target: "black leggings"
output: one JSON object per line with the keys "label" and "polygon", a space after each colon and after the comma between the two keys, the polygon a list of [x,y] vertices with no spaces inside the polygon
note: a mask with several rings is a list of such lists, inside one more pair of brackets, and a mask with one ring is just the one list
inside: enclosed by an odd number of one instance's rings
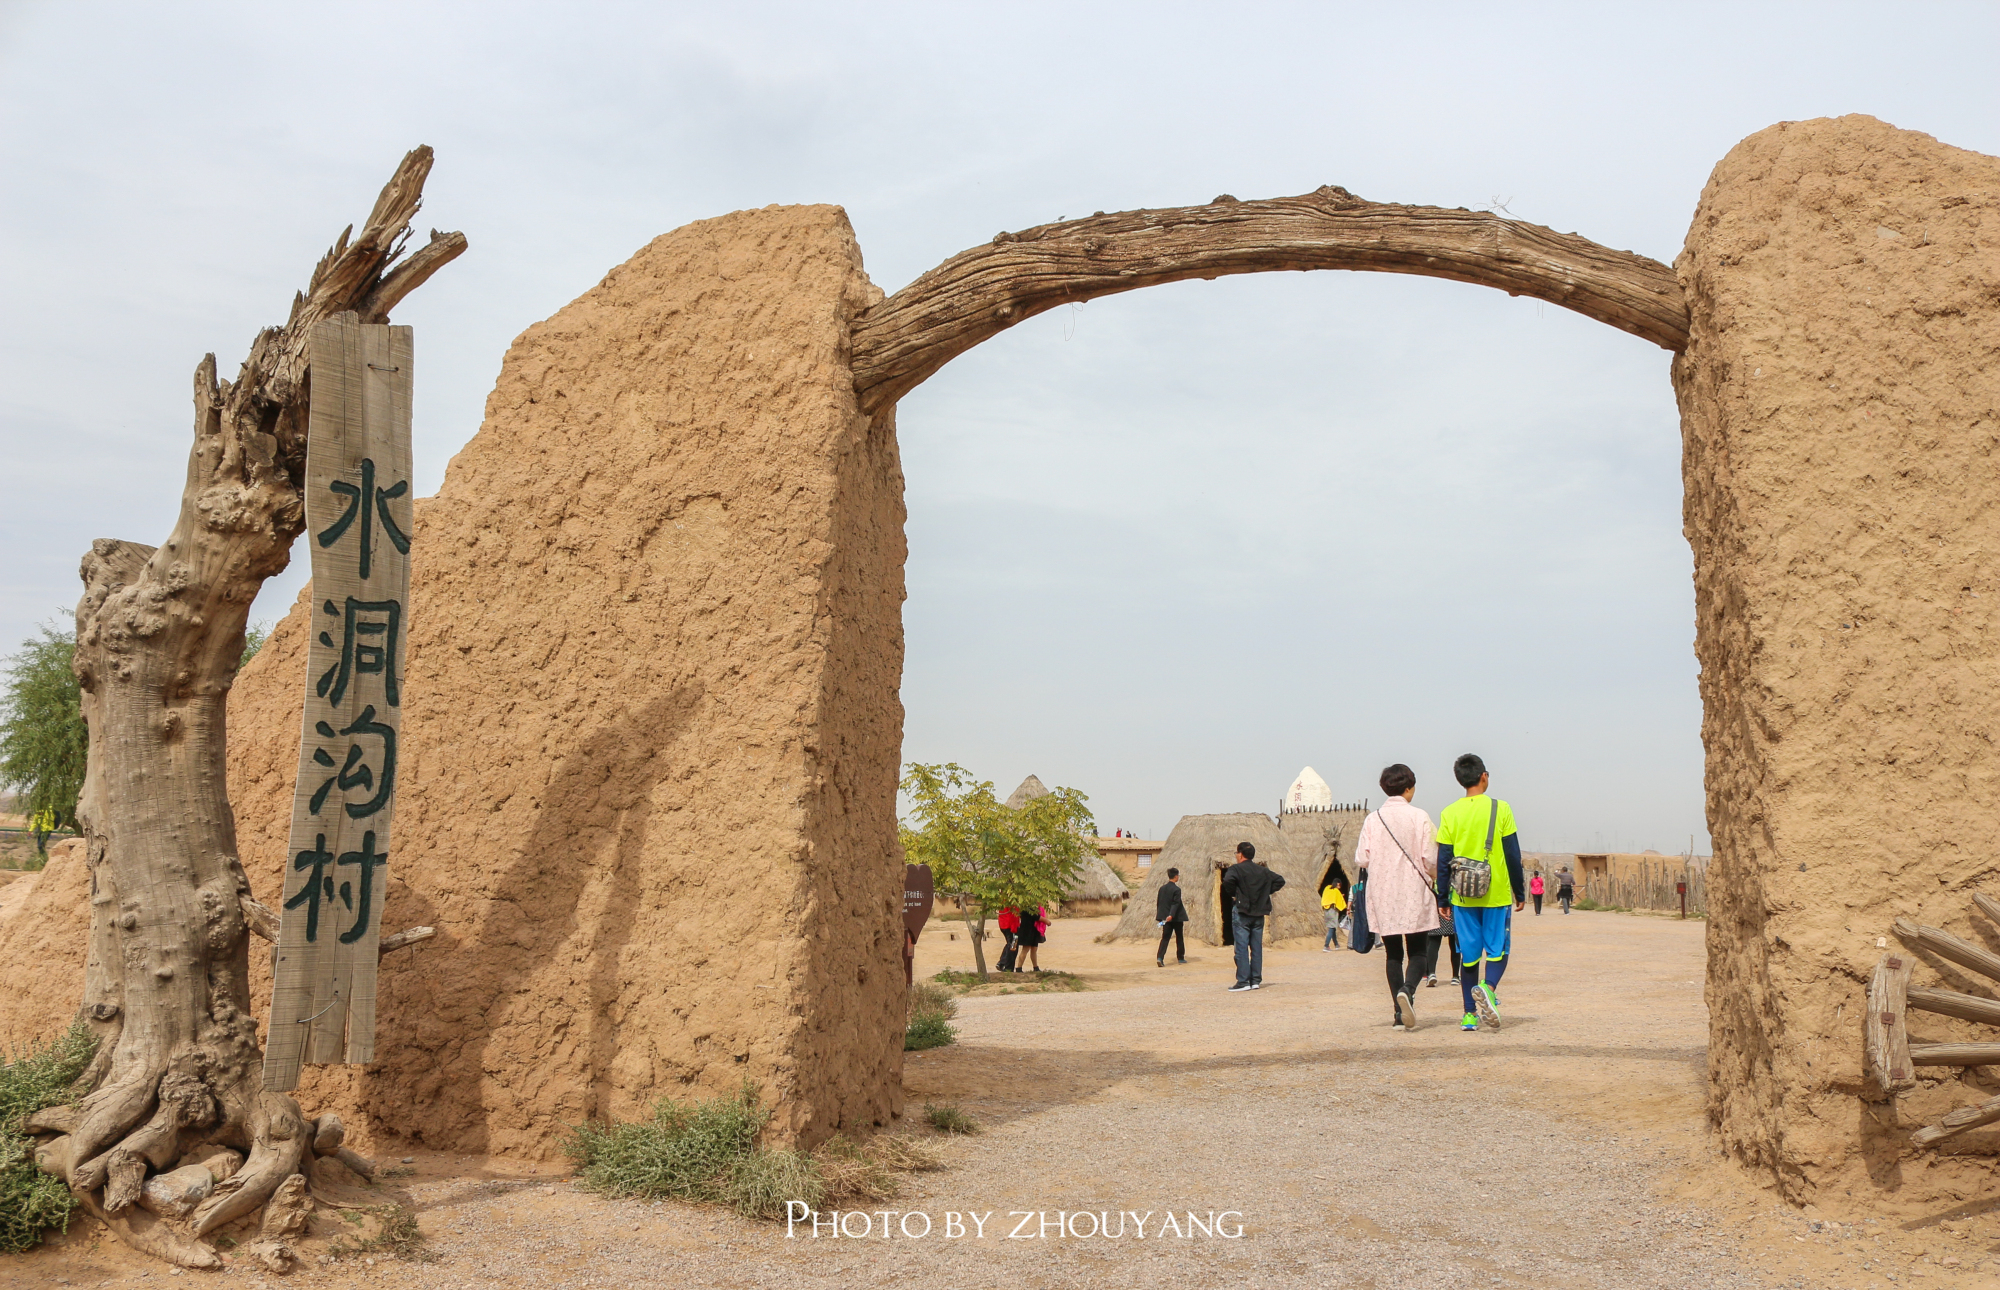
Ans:
{"label": "black leggings", "polygon": [[1381,936],[1386,953],[1386,973],[1392,998],[1396,993],[1406,991],[1413,994],[1424,978],[1429,938],[1428,932]]}

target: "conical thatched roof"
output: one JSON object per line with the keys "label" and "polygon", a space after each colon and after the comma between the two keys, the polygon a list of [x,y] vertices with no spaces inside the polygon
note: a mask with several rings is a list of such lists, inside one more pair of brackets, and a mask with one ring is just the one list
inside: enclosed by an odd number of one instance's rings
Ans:
{"label": "conical thatched roof", "polygon": [[1216,864],[1234,862],[1236,844],[1247,840],[1255,846],[1258,859],[1284,875],[1288,885],[1273,898],[1273,914],[1266,920],[1265,941],[1324,934],[1316,885],[1319,875],[1312,858],[1302,858],[1271,818],[1260,813],[1233,813],[1182,817],[1153,862],[1144,885],[1132,897],[1119,923],[1106,939],[1144,939],[1157,937],[1157,894],[1169,868],[1179,868],[1184,904],[1190,916],[1186,934],[1214,946],[1222,943],[1220,924],[1220,875]]}
{"label": "conical thatched roof", "polygon": [[[1099,856],[1092,856],[1087,860],[1063,898],[1068,901],[1087,900],[1120,900],[1130,891],[1122,878]],[[1010,809],[1018,809],[1031,801],[1047,795],[1049,791],[1037,775],[1029,774],[1003,803]]]}
{"label": "conical thatched roof", "polygon": [[1011,809],[1018,809],[1028,802],[1047,795],[1049,791],[1036,775],[1030,773],[1005,801],[1004,805]]}
{"label": "conical thatched roof", "polygon": [[1092,855],[1085,863],[1065,896],[1065,900],[1118,900],[1124,898],[1129,889],[1122,877],[1101,857]]}

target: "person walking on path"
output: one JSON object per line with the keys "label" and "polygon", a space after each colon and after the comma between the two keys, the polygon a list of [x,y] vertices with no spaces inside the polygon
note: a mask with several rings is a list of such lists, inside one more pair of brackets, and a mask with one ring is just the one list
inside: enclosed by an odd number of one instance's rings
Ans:
{"label": "person walking on path", "polygon": [[1020,912],[1020,921],[1017,937],[1018,948],[1015,968],[1017,972],[1040,971],[1037,947],[1046,940],[1047,919],[1045,907],[1039,907],[1033,914],[1023,908]]}
{"label": "person walking on path", "polygon": [[1454,778],[1467,792],[1442,812],[1437,827],[1436,900],[1441,910],[1449,905],[1455,924],[1463,966],[1460,978],[1465,1009],[1461,1029],[1474,1032],[1482,1024],[1498,1030],[1501,1024],[1497,986],[1505,969],[1511,934],[1511,914],[1525,908],[1523,871],[1520,847],[1511,806],[1488,793],[1490,778],[1482,758],[1469,752],[1454,761]]}
{"label": "person walking on path", "polygon": [[1569,915],[1574,898],[1574,874],[1567,865],[1556,874],[1558,887],[1557,898],[1563,914]]}
{"label": "person walking on path", "polygon": [[1538,869],[1533,872],[1529,884],[1529,888],[1536,916],[1541,916],[1545,891],[1545,884],[1542,872]]}
{"label": "person walking on path", "polygon": [[1263,936],[1265,918],[1272,910],[1271,896],[1285,885],[1285,877],[1255,862],[1255,845],[1246,841],[1236,844],[1237,861],[1224,872],[1222,883],[1225,900],[1231,902],[1237,980],[1230,988],[1231,992],[1260,989],[1262,984]]}
{"label": "person walking on path", "polygon": [[1009,906],[999,909],[997,922],[1005,940],[1004,948],[996,967],[998,971],[1013,971],[1018,953],[1018,932],[1020,916],[1017,908]]}
{"label": "person walking on path", "polygon": [[1338,948],[1339,923],[1347,908],[1347,901],[1338,884],[1329,880],[1322,891],[1321,900],[1325,920],[1326,936],[1323,942],[1323,952],[1331,952],[1331,948]]}
{"label": "person walking on path", "polygon": [[1426,972],[1430,934],[1441,925],[1434,890],[1436,853],[1433,825],[1427,813],[1411,804],[1417,779],[1409,767],[1400,763],[1384,768],[1378,781],[1385,795],[1384,805],[1364,820],[1357,845],[1355,862],[1367,879],[1369,929],[1380,937],[1386,951],[1386,972],[1394,1009],[1393,1029],[1416,1030],[1415,993]]}
{"label": "person walking on path", "polygon": [[1162,930],[1156,956],[1156,965],[1162,968],[1170,937],[1175,941],[1178,963],[1186,964],[1184,928],[1188,918],[1178,880],[1179,868],[1168,868],[1166,880],[1159,889],[1157,895],[1156,918]]}

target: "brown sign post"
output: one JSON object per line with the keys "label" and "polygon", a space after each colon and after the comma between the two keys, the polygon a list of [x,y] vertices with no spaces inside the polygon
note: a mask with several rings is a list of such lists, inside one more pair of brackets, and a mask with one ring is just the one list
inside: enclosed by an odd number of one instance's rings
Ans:
{"label": "brown sign post", "polygon": [[906,984],[912,983],[915,944],[931,914],[934,904],[934,884],[929,865],[913,864],[906,866],[903,912],[905,929],[904,948]]}

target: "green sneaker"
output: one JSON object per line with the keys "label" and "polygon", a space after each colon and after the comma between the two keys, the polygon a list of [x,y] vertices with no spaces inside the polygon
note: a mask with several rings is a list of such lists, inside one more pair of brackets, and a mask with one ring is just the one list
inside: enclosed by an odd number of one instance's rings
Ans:
{"label": "green sneaker", "polygon": [[1473,989],[1473,997],[1480,1021],[1497,1030],[1501,1027],[1502,1021],[1499,1011],[1497,994],[1491,985],[1482,982]]}
{"label": "green sneaker", "polygon": [[1468,1032],[1476,1031],[1479,1027],[1479,1019],[1474,1013],[1468,1012],[1463,1015],[1461,1022],[1461,1030]]}

